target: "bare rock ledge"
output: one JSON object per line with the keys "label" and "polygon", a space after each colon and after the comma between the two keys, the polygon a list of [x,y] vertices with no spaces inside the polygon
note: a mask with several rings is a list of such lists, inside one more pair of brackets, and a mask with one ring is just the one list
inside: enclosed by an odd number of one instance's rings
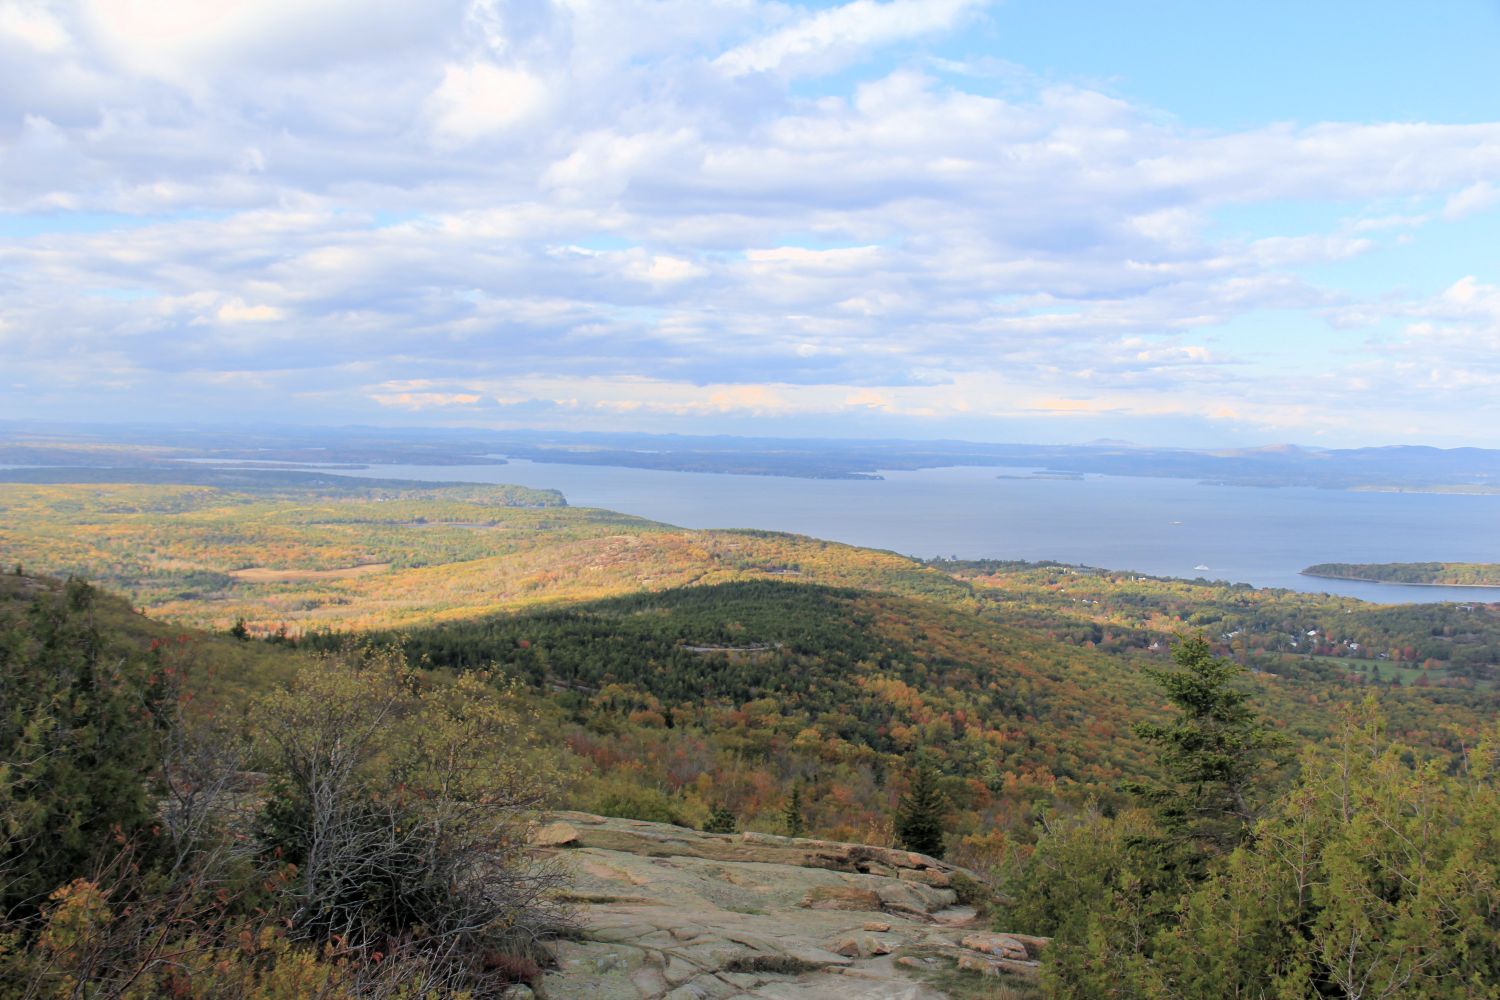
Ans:
{"label": "bare rock ledge", "polygon": [[871,846],[757,834],[708,834],[667,825],[570,813],[556,814],[532,836],[536,851],[556,857],[574,877],[569,896],[577,904],[583,931],[580,939],[556,944],[557,969],[548,972],[536,991],[545,1000],[725,1000],[941,1000],[945,995],[923,982],[922,973],[944,965],[986,975],[1033,979],[1045,938],[991,933],[977,924],[973,910],[959,905],[949,882],[960,869],[920,854]]}

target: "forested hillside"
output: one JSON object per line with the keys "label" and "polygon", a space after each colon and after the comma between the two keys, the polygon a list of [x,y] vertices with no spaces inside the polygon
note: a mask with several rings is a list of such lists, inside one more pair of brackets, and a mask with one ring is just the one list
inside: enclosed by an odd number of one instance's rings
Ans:
{"label": "forested hillside", "polygon": [[1493,683],[1500,660],[1500,604],[1375,604],[1348,597],[1253,587],[1219,581],[1162,579],[1063,564],[983,561],[937,561],[928,564],[974,586],[979,597],[993,603],[1010,622],[1088,647],[1123,652],[1160,646],[1164,633],[1201,632],[1249,665],[1272,673],[1391,685],[1412,684],[1463,689],[1486,688]]}
{"label": "forested hillside", "polygon": [[[164,937],[226,966],[244,997],[280,976],[325,976],[329,995],[358,995],[358,964],[399,939],[406,967],[484,992],[536,957],[514,938],[448,940],[451,963],[410,935],[413,920],[466,922],[474,911],[437,910],[432,888],[480,849],[517,863],[515,826],[542,803],[707,829],[794,832],[887,846],[935,829],[931,847],[989,880],[964,890],[996,920],[1059,939],[1049,975],[1060,996],[1094,996],[1101,981],[1130,982],[1130,996],[1186,996],[1160,976],[1220,920],[1260,921],[1266,935],[1288,933],[1285,913],[1214,908],[1252,906],[1251,869],[1277,900],[1285,873],[1253,851],[1263,824],[1317,838],[1327,851],[1353,851],[1353,833],[1327,817],[1310,833],[1299,801],[1321,810],[1332,748],[1363,739],[1389,765],[1360,773],[1404,817],[1418,780],[1434,789],[1436,811],[1489,794],[1486,740],[1494,725],[1500,617],[1492,605],[1377,606],[1345,598],[1141,577],[1058,564],[931,562],[767,532],[690,532],[602,511],[522,506],[534,497],[488,488],[262,492],[156,485],[2,486],[7,706],[8,866],[32,863],[28,840],[61,823],[74,847],[27,875],[11,907],[11,965],[38,983],[84,954],[53,943],[45,969],[16,957],[60,936],[66,913],[116,914],[115,903],[142,893],[211,917],[201,940],[173,915]],[[382,910],[361,910],[302,881],[318,852],[306,811],[318,799],[305,766],[357,729],[372,740],[347,773],[336,854],[352,864],[397,823],[414,837],[447,826],[423,782],[484,781],[505,789],[498,814],[465,815],[472,838],[402,846],[444,864],[381,890]],[[1165,752],[1194,707],[1166,678],[1184,670],[1183,649],[1216,666],[1212,688],[1266,723],[1230,745],[1235,755],[1262,747],[1232,824],[1184,840],[1183,759]],[[186,838],[167,844],[148,804],[200,787],[219,789]],[[111,691],[108,727],[84,717],[29,723],[62,685]],[[92,797],[80,780],[96,771],[122,799],[87,822],[65,801],[37,808],[44,789]],[[174,859],[160,891],[118,880],[124,851]],[[554,920],[531,889],[546,879],[519,867],[511,920]],[[96,929],[88,954],[125,971],[142,961],[136,946]],[[36,572],[40,568],[108,580],[130,603]],[[221,950],[245,930],[270,935],[244,966]],[[318,958],[333,937],[358,943],[344,967]],[[1126,955],[1098,943],[1129,934],[1143,943]],[[1101,906],[1136,913],[1133,924],[1111,924]],[[1481,915],[1473,948],[1494,945]],[[1441,925],[1422,946],[1448,948]],[[190,766],[219,777],[180,782]],[[1056,879],[1095,887],[1073,896]],[[494,968],[475,956],[507,954]]]}
{"label": "forested hillside", "polygon": [[368,646],[315,657],[284,646],[167,629],[85,582],[12,574],[0,579],[0,998],[219,998],[495,997],[509,984],[538,974],[539,939],[567,928],[568,917],[552,894],[556,873],[533,862],[523,849],[527,824],[559,787],[560,752],[537,744],[531,706],[502,680],[411,672],[397,655]]}

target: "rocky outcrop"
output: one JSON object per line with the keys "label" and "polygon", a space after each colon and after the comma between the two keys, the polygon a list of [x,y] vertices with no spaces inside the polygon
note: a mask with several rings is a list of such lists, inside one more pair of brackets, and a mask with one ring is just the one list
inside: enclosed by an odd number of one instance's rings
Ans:
{"label": "rocky outcrop", "polygon": [[1033,978],[1043,939],[987,933],[949,885],[958,869],[925,855],[877,847],[755,834],[709,834],[658,824],[564,812],[537,832],[536,848],[555,857],[572,875],[571,899],[578,907],[582,935],[555,945],[557,965],[537,987],[546,1000],[728,1000],[937,1000],[947,995],[927,982],[931,974],[962,967],[979,974]]}

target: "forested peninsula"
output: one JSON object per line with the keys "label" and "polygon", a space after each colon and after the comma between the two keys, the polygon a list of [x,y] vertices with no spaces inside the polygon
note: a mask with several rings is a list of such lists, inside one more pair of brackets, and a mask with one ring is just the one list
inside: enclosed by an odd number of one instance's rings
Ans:
{"label": "forested peninsula", "polygon": [[1301,571],[1301,575],[1324,578],[1407,585],[1493,587],[1500,588],[1500,564],[1485,563],[1431,562],[1410,563],[1351,564],[1339,563],[1323,563],[1310,566]]}

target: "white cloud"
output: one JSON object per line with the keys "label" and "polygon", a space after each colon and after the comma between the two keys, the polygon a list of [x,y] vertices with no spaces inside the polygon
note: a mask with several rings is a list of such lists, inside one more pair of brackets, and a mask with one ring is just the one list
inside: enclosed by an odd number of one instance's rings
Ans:
{"label": "white cloud", "polygon": [[546,87],[540,79],[520,67],[502,67],[489,62],[475,62],[465,65],[449,65],[445,67],[442,81],[432,96],[434,129],[444,138],[461,142],[471,141],[505,130],[539,111],[547,99]]}
{"label": "white cloud", "polygon": [[[1315,412],[1357,428],[1376,397],[1410,417],[1432,403],[1416,394],[1433,369],[1489,371],[1496,277],[1467,262],[1441,288],[1345,291],[1337,276],[1392,253],[1406,234],[1438,241],[1444,217],[1486,226],[1500,170],[1500,124],[1344,123],[1204,131],[1075,83],[938,78],[915,44],[973,24],[982,3],[856,0],[822,10],[776,2],[435,0],[423,6],[390,0],[206,0],[202,5],[96,0],[77,6],[0,5],[0,149],[0,204],[21,215],[19,236],[0,242],[0,318],[10,366],[199,393],[216,372],[322,406],[393,406],[433,413],[566,405],[569,412],[751,416],[843,413],[960,421],[965,413],[1174,414],[1222,408],[1259,427]],[[864,70],[804,98],[788,79],[852,62],[881,46],[900,45],[894,72]],[[1315,331],[1279,356],[1262,346],[1285,316]],[[1361,338],[1382,338],[1397,355],[1366,370]],[[1283,208],[1337,204],[1338,223]],[[1255,220],[1246,231],[1219,227],[1224,209]],[[57,226],[23,213],[63,210]]]}
{"label": "white cloud", "polygon": [[818,270],[829,269],[851,269],[872,264],[879,255],[879,246],[867,246],[825,249],[816,249],[793,246],[764,249],[750,249],[745,252],[745,258],[754,264],[775,267],[805,268]]}
{"label": "white cloud", "polygon": [[485,398],[482,392],[467,390],[450,391],[439,388],[430,380],[395,380],[371,387],[367,390],[369,398],[381,406],[416,411],[435,409],[471,407]]}
{"label": "white cloud", "polygon": [[1077,420],[1102,416],[1231,421],[1284,429],[1308,418],[1309,409],[1292,397],[1228,401],[1205,391],[1161,386],[1146,400],[1128,391],[1096,390],[1081,398],[1058,394],[1054,388],[1002,373],[955,373],[936,384],[864,388],[836,384],[799,384],[776,381],[699,383],[635,377],[527,377],[488,381],[385,383],[362,390],[383,406],[416,409],[440,406],[484,407],[476,395],[506,410],[564,410],[596,419],[602,414],[618,417],[801,419],[877,415],[908,421],[1000,420],[1042,416]]}
{"label": "white cloud", "polygon": [[853,0],[849,3],[805,16],[794,23],[721,54],[714,64],[731,76],[793,68],[806,69],[815,64],[826,70],[828,57],[839,57],[868,48],[951,28],[960,17],[982,5],[983,0]]}
{"label": "white cloud", "polygon": [[666,255],[657,255],[650,258],[649,262],[640,274],[651,282],[671,283],[701,276],[707,273],[705,269],[691,261]]}
{"label": "white cloud", "polygon": [[622,134],[613,129],[594,130],[575,138],[571,152],[546,166],[541,177],[542,186],[574,199],[586,198],[597,203],[603,197],[617,196],[627,188],[635,175],[645,172],[667,172],[676,164],[689,157],[701,139],[693,130],[682,128],[670,132],[656,131]]}
{"label": "white cloud", "polygon": [[285,311],[273,306],[262,304],[248,305],[241,299],[235,298],[219,306],[215,313],[218,320],[227,323],[254,323],[271,322],[285,318]]}
{"label": "white cloud", "polygon": [[[198,63],[236,45],[235,39],[264,32],[275,23],[278,4],[259,0],[207,0],[186,4],[165,0],[94,0],[84,6],[92,28],[106,50],[135,72],[146,74],[173,74],[185,63]],[[281,5],[282,16],[290,14],[289,5]]]}
{"label": "white cloud", "polygon": [[1446,220],[1453,221],[1481,212],[1486,211],[1500,204],[1500,189],[1488,181],[1479,181],[1450,196],[1445,203],[1442,214]]}
{"label": "white cloud", "polygon": [[450,30],[444,23],[460,10],[454,0],[426,0],[420,5],[397,0],[160,0],[85,0],[80,4],[81,28],[95,41],[106,58],[134,74],[188,86],[256,67],[275,70],[322,71],[342,61],[366,61],[409,46],[436,29]]}
{"label": "white cloud", "polygon": [[18,40],[40,53],[51,54],[60,53],[69,47],[71,39],[67,30],[59,20],[40,3],[9,2],[0,4],[0,36],[6,36]]}

